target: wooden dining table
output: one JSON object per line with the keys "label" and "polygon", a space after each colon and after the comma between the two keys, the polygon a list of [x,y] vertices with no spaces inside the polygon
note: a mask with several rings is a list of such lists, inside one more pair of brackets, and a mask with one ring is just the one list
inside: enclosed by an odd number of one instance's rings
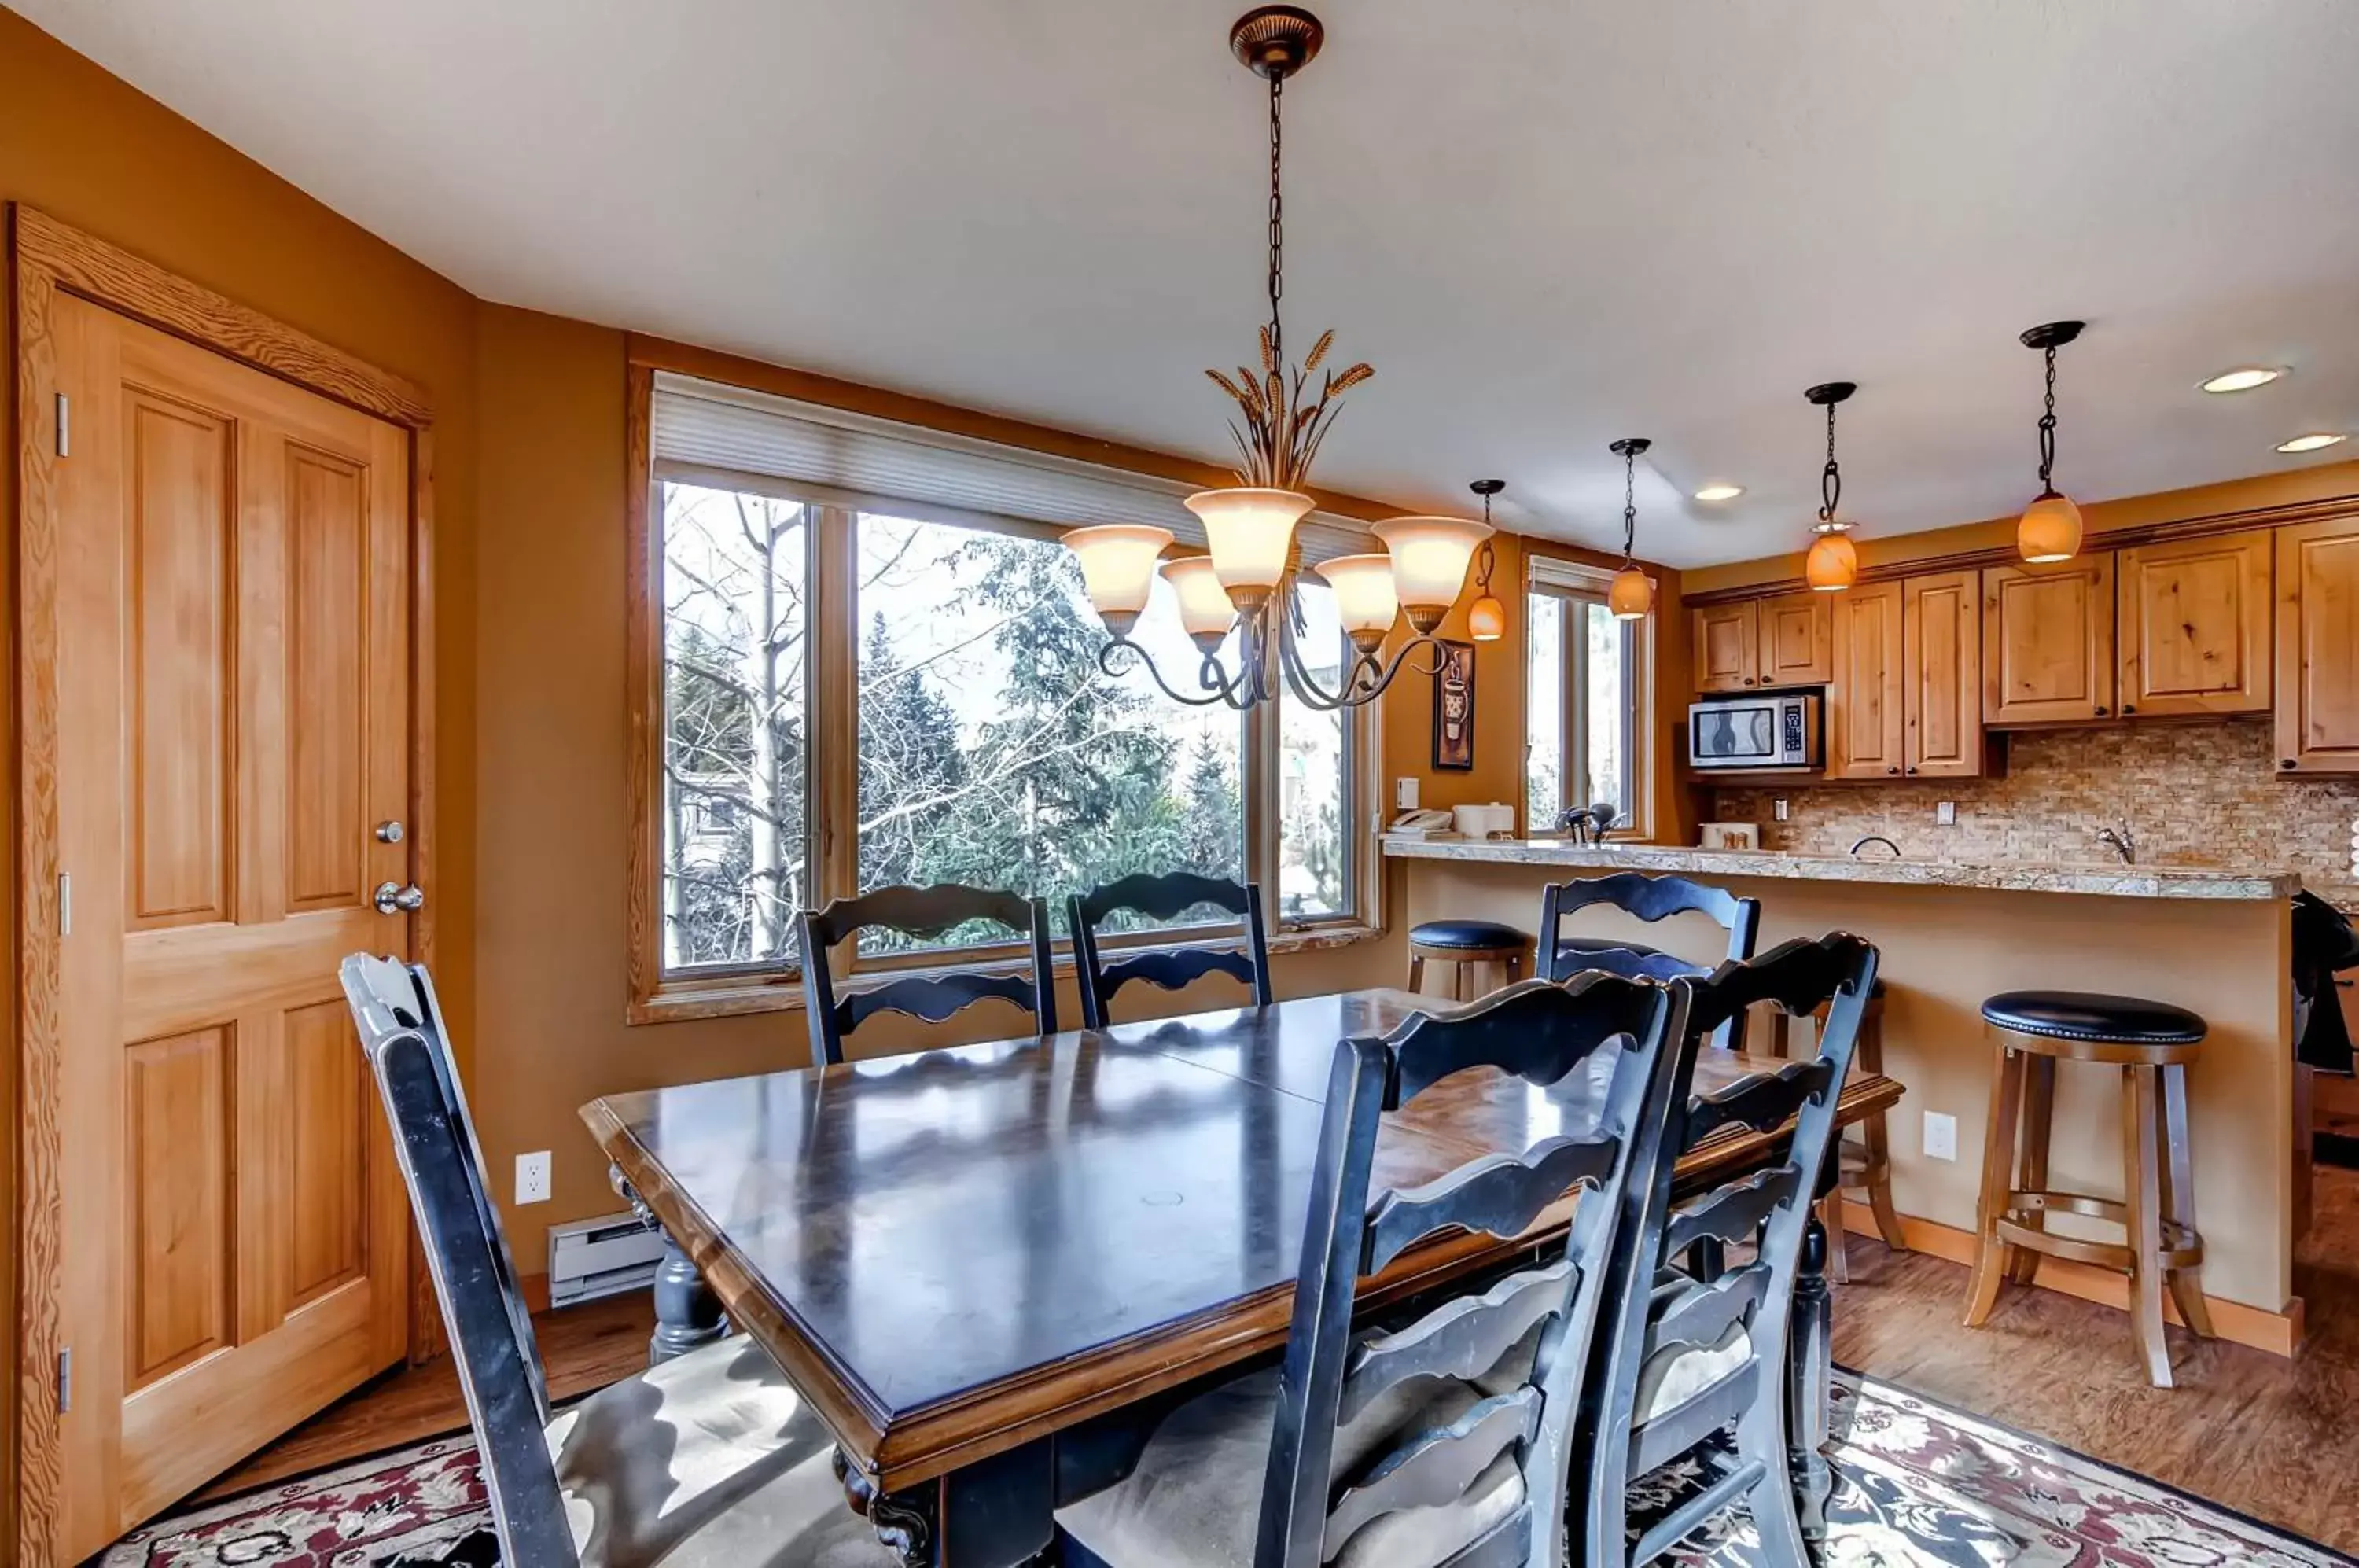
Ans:
{"label": "wooden dining table", "polygon": [[[1338,1040],[1387,1030],[1430,999],[1375,990],[606,1096],[582,1108],[626,1197],[660,1225],[677,1253],[658,1296],[658,1349],[679,1351],[734,1328],[760,1342],[833,1433],[847,1500],[908,1563],[995,1568],[1028,1562],[1050,1543],[1060,1466],[1104,1418],[1270,1356],[1284,1344],[1330,1066]],[[1611,1062],[1603,1060],[1545,1089],[1484,1069],[1445,1082],[1383,1127],[1374,1180],[1379,1187],[1419,1184],[1487,1152],[1515,1152],[1593,1119]],[[1809,1515],[1823,1504],[1828,1306],[1820,1234],[1799,1286],[1793,1345],[1796,1480]],[[1369,1311],[1562,1236],[1575,1201],[1570,1193],[1517,1238],[1454,1234],[1413,1248],[1361,1290]],[[1768,1160],[1778,1137],[1731,1127],[1680,1160],[1678,1181],[1692,1190]],[[1695,1076],[1698,1094],[1779,1065],[1776,1059],[1709,1050]],[[1873,1073],[1846,1083],[1837,1113],[1848,1124],[1894,1104],[1901,1086]]]}

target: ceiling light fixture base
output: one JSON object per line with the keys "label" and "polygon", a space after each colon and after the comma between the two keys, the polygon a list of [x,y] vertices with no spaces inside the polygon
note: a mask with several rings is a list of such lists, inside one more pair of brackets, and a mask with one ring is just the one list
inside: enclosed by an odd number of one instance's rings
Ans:
{"label": "ceiling light fixture base", "polygon": [[1506,482],[1502,479],[1489,478],[1470,483],[1469,488],[1474,494],[1486,499],[1504,492]]}
{"label": "ceiling light fixture base", "polygon": [[2020,342],[2027,347],[2036,351],[2045,351],[2069,344],[2077,339],[2088,323],[2081,321],[2060,321],[2043,324],[2027,330],[2020,333]]}
{"label": "ceiling light fixture base", "polygon": [[1324,27],[1312,13],[1294,5],[1276,5],[1257,7],[1241,16],[1232,28],[1229,43],[1236,58],[1257,76],[1280,82],[1297,73],[1315,57],[1323,43]]}
{"label": "ceiling light fixture base", "polygon": [[1644,454],[1651,446],[1651,440],[1647,438],[1624,438],[1611,442],[1608,449],[1615,455],[1629,458]]}
{"label": "ceiling light fixture base", "polygon": [[1857,390],[1856,384],[1845,381],[1838,381],[1811,387],[1805,391],[1806,400],[1814,405],[1824,407],[1841,403],[1853,396]]}

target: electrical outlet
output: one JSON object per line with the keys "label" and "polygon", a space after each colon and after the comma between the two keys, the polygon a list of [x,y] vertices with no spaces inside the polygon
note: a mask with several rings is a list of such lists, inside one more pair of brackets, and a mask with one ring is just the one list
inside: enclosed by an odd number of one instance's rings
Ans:
{"label": "electrical outlet", "polygon": [[1399,811],[1410,811],[1419,809],[1419,779],[1415,777],[1402,777],[1396,779],[1396,809]]}
{"label": "electrical outlet", "polygon": [[551,1175],[551,1152],[544,1150],[517,1155],[516,1161],[516,1204],[522,1205],[548,1202],[550,1197]]}
{"label": "electrical outlet", "polygon": [[1783,798],[1774,800],[1773,806],[1774,821],[1784,822],[1789,821],[1789,801]]}
{"label": "electrical outlet", "polygon": [[1936,807],[1936,824],[1941,826],[1955,826],[1957,819],[1957,811],[1956,802],[1949,800],[1938,801]]}
{"label": "electrical outlet", "polygon": [[1927,1110],[1923,1115],[1922,1149],[1927,1159],[1953,1161],[1957,1160],[1957,1121],[1954,1116]]}

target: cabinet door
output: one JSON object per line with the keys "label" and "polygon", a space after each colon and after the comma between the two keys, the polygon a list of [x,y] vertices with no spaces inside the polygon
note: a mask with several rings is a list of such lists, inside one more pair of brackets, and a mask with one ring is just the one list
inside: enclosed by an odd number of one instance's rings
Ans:
{"label": "cabinet door", "polygon": [[1984,724],[1994,726],[2100,719],[2109,716],[2116,695],[2114,559],[2109,551],[2051,566],[2002,566],[1982,572],[1984,688],[1982,703]]}
{"label": "cabinet door", "polygon": [[1758,687],[1756,602],[1746,601],[1701,607],[1691,612],[1696,688],[1701,692],[1739,691]]}
{"label": "cabinet door", "polygon": [[1830,597],[1832,672],[1826,710],[1826,774],[1830,779],[1897,779],[1904,767],[1903,583],[1887,583],[1855,588]]}
{"label": "cabinet door", "polygon": [[1969,571],[1909,577],[1902,583],[1906,724],[1905,773],[1923,777],[1975,777],[1983,773],[1983,744],[1979,573]]}
{"label": "cabinet door", "polygon": [[2123,550],[2118,561],[2121,707],[2124,713],[2152,715],[2267,711],[2272,696],[2270,611],[2273,544],[2268,530],[2255,531]]}
{"label": "cabinet door", "polygon": [[1832,678],[1831,593],[1805,591],[1760,601],[1756,614],[1759,641],[1757,673],[1761,686],[1777,687],[1827,684]]}
{"label": "cabinet door", "polygon": [[2276,539],[2278,594],[2276,718],[2278,768],[2281,771],[2359,772],[2359,518],[2341,518],[2278,529]]}

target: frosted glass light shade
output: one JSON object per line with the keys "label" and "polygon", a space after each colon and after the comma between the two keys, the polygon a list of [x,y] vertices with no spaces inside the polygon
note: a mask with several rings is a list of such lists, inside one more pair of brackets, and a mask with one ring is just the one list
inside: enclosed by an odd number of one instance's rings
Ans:
{"label": "frosted glass light shade", "polygon": [[1468,621],[1468,635],[1471,640],[1477,642],[1497,641],[1505,636],[1506,615],[1504,604],[1495,596],[1486,593],[1470,606]]}
{"label": "frosted glass light shade", "polygon": [[1821,592],[1837,592],[1846,590],[1855,582],[1858,567],[1857,550],[1847,533],[1839,531],[1821,532],[1810,547],[1806,561],[1806,579],[1810,588]]}
{"label": "frosted glass light shade", "polygon": [[1216,573],[1215,562],[1208,556],[1187,556],[1162,562],[1161,574],[1176,593],[1183,629],[1191,638],[1217,640],[1226,636],[1236,618],[1236,611]]}
{"label": "frosted glass light shade", "polygon": [[1183,504],[1202,521],[1214,570],[1223,589],[1260,599],[1275,589],[1286,570],[1295,525],[1314,508],[1313,498],[1295,492],[1267,488],[1242,487],[1201,492],[1188,496]]}
{"label": "frosted glass light shade", "polygon": [[1356,642],[1365,639],[1380,640],[1392,626],[1398,609],[1391,559],[1386,554],[1371,553],[1338,557],[1317,564],[1314,569],[1332,586],[1341,630]]}
{"label": "frosted glass light shade", "polygon": [[1103,622],[1117,635],[1125,634],[1149,602],[1158,556],[1174,539],[1169,529],[1146,525],[1110,525],[1071,529],[1060,539],[1078,558],[1088,599]]}
{"label": "frosted glass light shade", "polygon": [[2062,495],[2049,494],[2036,499],[2019,519],[2017,533],[2018,554],[2028,563],[2052,563],[2069,560],[2079,551],[2082,537],[2082,518],[2077,505]]}
{"label": "frosted glass light shade", "polygon": [[1372,529],[1385,543],[1391,561],[1396,592],[1412,624],[1421,633],[1430,632],[1460,594],[1474,551],[1494,531],[1490,525],[1446,517],[1409,517],[1374,523]]}
{"label": "frosted glass light shade", "polygon": [[1615,574],[1609,587],[1608,608],[1613,617],[1623,620],[1636,620],[1645,618],[1651,610],[1653,600],[1652,583],[1643,571],[1635,565],[1625,567]]}

